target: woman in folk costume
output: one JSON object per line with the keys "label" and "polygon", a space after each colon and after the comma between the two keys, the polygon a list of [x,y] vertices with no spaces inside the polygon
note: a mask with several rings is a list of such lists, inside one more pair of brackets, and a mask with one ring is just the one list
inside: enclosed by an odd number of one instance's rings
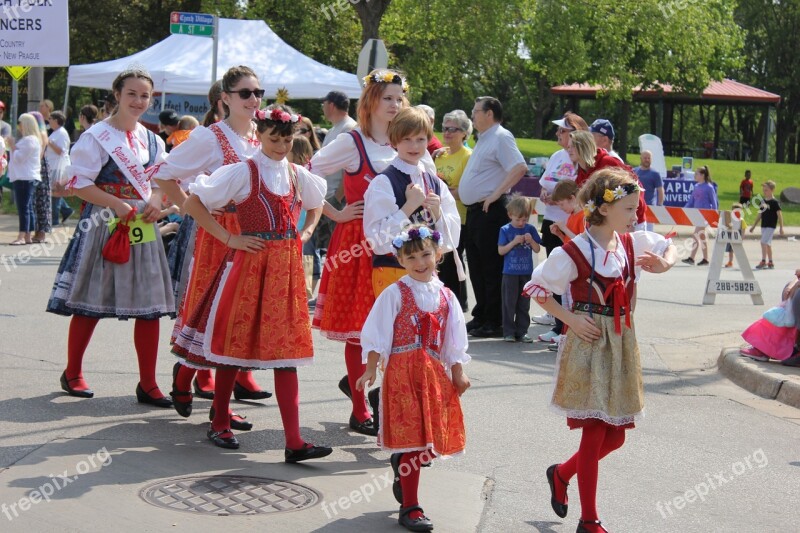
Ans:
{"label": "woman in folk costume", "polygon": [[[291,150],[294,127],[299,117],[282,105],[256,112],[256,122],[262,149],[251,160],[219,169],[210,176],[200,176],[190,187],[191,195],[185,203],[186,210],[207,233],[232,249],[213,277],[208,289],[191,315],[187,317],[179,338],[191,338],[191,344],[174,343],[173,352],[193,367],[217,367],[214,405],[215,415],[207,435],[215,445],[226,448],[238,448],[238,441],[232,432],[227,412],[236,374],[240,368],[274,369],[275,392],[283,423],[286,441],[285,460],[290,463],[327,456],[332,449],[307,444],[300,435],[297,367],[312,364],[313,351],[300,246],[310,238],[321,214],[326,190],[325,181],[302,168],[288,163],[286,156]],[[209,212],[231,203],[236,204],[242,235],[237,235],[225,228]],[[308,211],[303,229],[296,227],[301,208]]]}
{"label": "woman in folk costume", "polygon": [[[186,198],[184,190],[198,174],[209,174],[222,166],[237,163],[250,158],[260,150],[260,144],[252,119],[261,104],[264,91],[260,87],[257,75],[247,66],[237,66],[228,70],[222,78],[222,99],[227,111],[226,119],[208,127],[195,127],[187,141],[175,148],[158,167],[153,175],[175,205],[182,206]],[[179,304],[179,315],[173,330],[173,343],[191,344],[191,338],[181,338],[180,333],[187,317],[193,312],[228,251],[226,246],[198,227],[195,240],[189,280],[183,299]],[[196,393],[202,397],[213,398],[214,382],[209,370],[200,370],[177,362],[174,368],[173,397],[176,409],[181,416],[187,417],[191,414],[192,398],[191,389],[193,378]],[[234,392],[237,399],[256,400],[268,398],[271,394],[261,389],[247,370],[237,377]],[[216,210],[215,215],[224,228],[238,235],[239,227],[235,205],[228,205]],[[253,426],[240,415],[231,412],[232,423],[237,429],[248,430]]]}
{"label": "woman in folk costume", "polygon": [[[596,533],[605,531],[598,518],[596,500],[599,461],[624,443],[626,430],[634,427],[634,421],[644,413],[643,385],[640,358],[632,319],[635,284],[642,270],[659,273],[669,270],[675,263],[675,247],[661,235],[644,231],[628,232],[636,224],[640,190],[636,177],[625,169],[610,168],[597,171],[582,187],[578,199],[585,207],[588,229],[552,252],[535,270],[524,292],[536,298],[543,309],[563,321],[568,328],[565,338],[560,342],[551,407],[566,416],[569,429],[582,429],[579,451],[562,464],[549,466],[546,473],[551,491],[551,505],[558,516],[565,517],[568,511],[566,490],[570,479],[577,474],[582,513],[577,533]],[[552,294],[565,294],[568,288],[573,302],[570,310],[564,308],[552,298]]]}
{"label": "woman in folk costume", "polygon": [[[340,212],[326,202],[323,213],[337,223],[330,242],[320,282],[313,323],[326,338],[345,342],[345,357],[347,375],[340,380],[339,387],[353,402],[349,425],[352,430],[367,435],[375,435],[377,431],[363,392],[355,390],[355,384],[366,368],[361,360],[360,332],[374,301],[372,253],[365,237],[363,223],[364,195],[371,180],[383,171],[397,155],[389,140],[388,130],[389,125],[401,109],[408,106],[407,98],[408,84],[398,72],[381,69],[371,72],[365,79],[365,86],[358,104],[358,127],[346,134],[342,134],[314,155],[308,168],[318,175],[328,175],[340,170],[344,170],[343,185],[347,206]],[[435,166],[427,153],[423,160],[427,169],[435,175]]]}
{"label": "woman in folk costume", "polygon": [[358,391],[374,384],[378,362],[382,361],[386,366],[381,393],[378,444],[384,450],[392,452],[391,463],[394,473],[393,495],[401,505],[399,523],[411,531],[431,531],[433,525],[419,505],[417,494],[421,467],[435,457],[460,455],[465,449],[466,434],[459,397],[471,385],[462,367],[471,358],[465,353],[468,345],[465,321],[457,298],[436,276],[436,267],[442,256],[442,238],[438,232],[423,225],[414,225],[391,242],[405,275],[385,289],[378,297],[365,323],[361,338],[366,369],[356,384]]}
{"label": "woman in folk costume", "polygon": [[[71,395],[86,398],[94,396],[82,374],[82,359],[99,318],[135,319],[134,339],[139,365],[140,379],[135,392],[139,402],[167,408],[173,404],[159,390],[155,377],[158,348],[159,318],[165,315],[175,317],[175,306],[166,258],[159,233],[154,224],[161,214],[161,198],[158,189],[153,190],[145,168],[152,166],[165,149],[162,140],[137,122],[148,107],[154,86],[150,75],[135,68],[119,74],[111,87],[119,105],[111,117],[92,126],[73,148],[68,171],[72,177],[68,185],[84,202],[79,223],[60,264],[54,287],[46,311],[72,317],[69,330],[67,367],[61,377],[62,388]],[[113,219],[127,221],[131,232],[129,259],[121,264],[104,259],[103,251],[111,236],[109,224]]]}

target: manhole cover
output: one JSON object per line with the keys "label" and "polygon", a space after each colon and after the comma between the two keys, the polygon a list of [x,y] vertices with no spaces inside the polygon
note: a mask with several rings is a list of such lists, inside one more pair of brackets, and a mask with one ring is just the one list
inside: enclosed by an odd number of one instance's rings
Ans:
{"label": "manhole cover", "polygon": [[255,477],[223,475],[219,476],[192,476],[160,481],[143,488],[140,493],[140,497],[152,505],[173,510],[195,513],[219,515],[241,515],[260,514],[299,510],[315,505],[320,499],[320,495],[314,490],[299,484],[286,481]]}

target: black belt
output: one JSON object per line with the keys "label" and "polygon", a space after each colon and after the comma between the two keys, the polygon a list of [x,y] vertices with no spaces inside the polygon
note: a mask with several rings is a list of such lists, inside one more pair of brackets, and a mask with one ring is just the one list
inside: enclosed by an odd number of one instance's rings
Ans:
{"label": "black belt", "polygon": [[298,236],[295,230],[290,229],[283,233],[279,232],[243,232],[242,235],[255,236],[267,240],[281,240],[294,239]]}

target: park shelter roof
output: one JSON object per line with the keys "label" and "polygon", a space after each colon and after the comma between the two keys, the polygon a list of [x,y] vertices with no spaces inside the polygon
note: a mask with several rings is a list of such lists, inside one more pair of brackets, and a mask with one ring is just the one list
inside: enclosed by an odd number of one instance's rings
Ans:
{"label": "park shelter roof", "polygon": [[[361,88],[356,75],[335,69],[311,59],[287,44],[262,20],[219,19],[218,60],[215,81],[231,66],[248,65],[260,76],[260,82],[267,95],[275,95],[279,88],[286,88],[291,99],[322,98],[331,90],[340,90],[352,98],[360,98]],[[156,92],[189,95],[206,95],[211,85],[212,55],[212,38],[177,34],[170,36],[148,48],[129,56],[100,63],[70,66],[68,72],[68,86],[109,89],[118,73],[133,66],[146,68],[154,80]]]}
{"label": "park shelter roof", "polygon": [[[664,84],[659,88],[653,88],[644,90],[636,89],[633,97],[635,101],[656,101],[666,98],[676,102],[702,104],[777,104],[782,100],[779,95],[729,79],[724,79],[720,81],[712,81],[700,96],[673,92],[672,85]],[[561,96],[572,96],[586,98],[595,98],[598,91],[604,88],[599,85],[579,84],[558,85],[550,89],[553,94]]]}

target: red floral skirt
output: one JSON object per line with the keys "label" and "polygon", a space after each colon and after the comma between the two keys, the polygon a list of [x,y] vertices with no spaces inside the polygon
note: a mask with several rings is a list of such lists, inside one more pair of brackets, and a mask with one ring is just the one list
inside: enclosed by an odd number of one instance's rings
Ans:
{"label": "red floral skirt", "polygon": [[463,415],[458,393],[442,364],[431,357],[421,348],[409,352],[393,354],[389,357],[381,388],[380,418],[381,422],[378,442],[382,449],[393,452],[403,452],[431,449],[436,456],[451,456],[464,452],[466,437]]}
{"label": "red floral skirt", "polygon": [[321,277],[313,322],[313,327],[319,329],[323,336],[332,340],[359,342],[361,330],[375,300],[372,284],[372,254],[367,245],[363,229],[363,220],[357,219],[341,224],[337,224],[331,238]]}

